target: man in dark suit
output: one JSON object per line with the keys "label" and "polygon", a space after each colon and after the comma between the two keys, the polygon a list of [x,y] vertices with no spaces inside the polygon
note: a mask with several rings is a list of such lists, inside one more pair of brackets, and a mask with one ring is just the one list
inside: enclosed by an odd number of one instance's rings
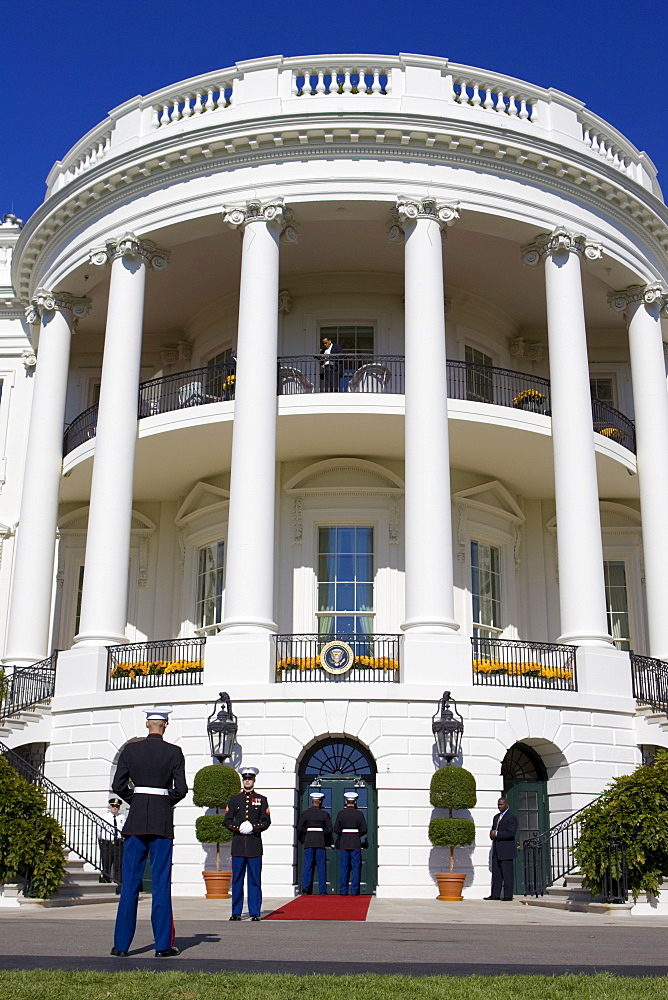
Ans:
{"label": "man in dark suit", "polygon": [[342,350],[341,344],[333,343],[329,337],[323,337],[322,342],[320,377],[323,382],[322,390],[325,392],[338,392],[341,372],[341,361],[332,359],[332,355],[341,354]]}
{"label": "man in dark suit", "polygon": [[255,780],[259,770],[254,767],[242,767],[241,772],[243,790],[229,799],[225,813],[224,824],[234,835],[231,844],[232,878],[232,913],[229,919],[240,922],[244,895],[244,882],[247,877],[249,913],[252,921],[260,921],[262,899],[261,878],[263,847],[261,835],[271,824],[270,811],[267,798],[255,791]]}
{"label": "man in dark suit", "polygon": [[148,737],[126,744],[120,755],[112,786],[114,794],[129,803],[130,807],[123,829],[124,842],[121,895],[117,914],[112,955],[119,957],[127,956],[135,931],[138,899],[146,860],[150,858],[152,878],[152,903],[151,916],[155,940],[155,957],[170,957],[180,954],[174,943],[174,930],[171,896],[171,876],[174,829],[172,808],[187,795],[184,757],[180,748],[162,740],[172,709],[146,709]]}
{"label": "man in dark suit", "polygon": [[492,869],[491,894],[484,899],[509,901],[513,900],[514,872],[514,861],[516,853],[516,846],[515,839],[518,827],[518,818],[510,811],[508,801],[504,796],[498,799],[498,812],[494,817],[490,834],[492,845],[491,859]]}
{"label": "man in dark suit", "polygon": [[318,872],[319,893],[323,895],[327,893],[326,872],[326,848],[331,846],[332,833],[333,829],[330,815],[323,807],[324,794],[320,791],[310,792],[311,806],[302,812],[297,823],[297,834],[304,847],[302,882],[301,890],[302,894],[311,894],[315,865]]}

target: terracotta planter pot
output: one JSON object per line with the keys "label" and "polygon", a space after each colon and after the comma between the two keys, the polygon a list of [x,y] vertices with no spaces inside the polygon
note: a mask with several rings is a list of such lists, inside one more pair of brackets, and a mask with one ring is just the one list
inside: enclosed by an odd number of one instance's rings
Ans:
{"label": "terracotta planter pot", "polygon": [[230,894],[231,871],[202,871],[205,882],[207,899],[217,899],[228,898]]}
{"label": "terracotta planter pot", "polygon": [[466,876],[465,873],[436,872],[435,875],[439,891],[438,899],[445,901],[459,901],[463,900],[462,890]]}

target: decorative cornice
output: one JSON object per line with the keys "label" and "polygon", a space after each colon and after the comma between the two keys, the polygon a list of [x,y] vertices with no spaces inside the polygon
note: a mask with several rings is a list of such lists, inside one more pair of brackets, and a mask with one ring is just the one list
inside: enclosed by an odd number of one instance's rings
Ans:
{"label": "decorative cornice", "polygon": [[120,257],[137,258],[142,259],[156,271],[166,270],[169,262],[170,254],[166,251],[159,249],[153,241],[141,239],[132,233],[126,232],[123,236],[106,240],[104,246],[95,248],[90,251],[90,261],[97,266],[103,266]]}
{"label": "decorative cornice", "polygon": [[547,254],[556,254],[577,253],[580,257],[584,256],[589,260],[601,259],[602,249],[601,245],[588,241],[585,235],[571,232],[563,227],[558,227],[551,233],[540,234],[533,242],[521,248],[521,253],[525,264],[536,267]]}
{"label": "decorative cornice", "polygon": [[52,292],[40,287],[35,293],[25,311],[26,318],[29,324],[33,325],[39,322],[44,314],[58,310],[69,310],[75,319],[80,319],[87,315],[90,308],[90,300],[85,297],[76,297],[64,291]]}
{"label": "decorative cornice", "polygon": [[517,336],[509,341],[509,349],[511,357],[522,357],[534,362],[538,362],[542,361],[544,353],[544,346],[539,342],[526,342],[522,336]]}
{"label": "decorative cornice", "polygon": [[299,230],[294,218],[294,214],[292,210],[284,206],[282,200],[278,199],[271,202],[263,203],[259,200],[247,201],[245,207],[241,206],[223,207],[223,221],[234,230],[239,229],[243,230],[248,225],[259,222],[273,224],[279,228],[281,242],[294,245],[298,240]]}
{"label": "decorative cornice", "polygon": [[188,361],[192,358],[193,346],[189,341],[181,340],[175,345],[165,345],[160,351],[161,366],[165,367],[181,361]]}
{"label": "decorative cornice", "polygon": [[622,313],[632,304],[640,303],[649,306],[658,306],[659,310],[668,311],[668,290],[659,282],[643,285],[632,285],[623,290],[608,292],[608,302],[613,311]]}
{"label": "decorative cornice", "polygon": [[437,222],[441,228],[443,235],[446,228],[454,224],[460,216],[458,202],[452,203],[440,202],[432,197],[426,197],[419,199],[398,196],[396,207],[392,210],[387,229],[389,242],[402,242],[405,237],[405,226],[419,219],[424,218]]}

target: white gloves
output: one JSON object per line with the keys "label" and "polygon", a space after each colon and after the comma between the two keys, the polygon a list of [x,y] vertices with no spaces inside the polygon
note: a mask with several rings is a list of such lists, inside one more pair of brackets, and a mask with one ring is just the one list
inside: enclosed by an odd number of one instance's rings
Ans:
{"label": "white gloves", "polygon": [[247,821],[242,822],[239,828],[240,833],[245,835],[249,834],[253,832],[253,827],[251,823]]}

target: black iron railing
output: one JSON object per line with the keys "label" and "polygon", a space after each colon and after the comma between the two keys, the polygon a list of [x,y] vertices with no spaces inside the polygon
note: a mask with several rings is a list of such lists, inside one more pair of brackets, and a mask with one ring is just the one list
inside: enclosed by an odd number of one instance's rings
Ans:
{"label": "black iron railing", "polygon": [[22,667],[14,667],[10,676],[6,678],[6,696],[0,699],[0,721],[16,715],[23,711],[27,711],[51,699],[54,695],[57,657],[56,651],[49,658],[34,664]]}
{"label": "black iron railing", "polygon": [[471,641],[473,681],[474,685],[482,685],[572,691],[577,691],[576,647],[557,643],[538,643],[514,640],[473,637]]}
{"label": "black iron railing", "polygon": [[633,695],[636,700],[668,715],[668,662],[632,653],[630,655]]}
{"label": "black iron railing", "polygon": [[[323,682],[337,683],[346,682],[393,683],[399,681],[399,635],[392,635],[352,633],[340,634],[289,634],[276,636],[276,681],[284,683]],[[327,653],[326,646],[340,643],[347,647],[342,654],[335,648]]]}
{"label": "black iron railing", "polygon": [[278,395],[311,393],[370,393],[405,394],[404,361],[403,356],[376,355],[353,353],[339,353],[324,358],[319,355],[307,355],[280,358],[278,365]]}
{"label": "black iron railing", "polygon": [[[105,871],[102,842],[114,841],[114,829],[112,825],[46,778],[42,772],[33,767],[23,758],[0,742],[0,753],[21,775],[25,779],[42,791],[46,799],[46,810],[60,825],[64,834],[65,846],[94,868],[113,880],[113,872]],[[28,873],[27,883],[28,895],[30,878]]]}
{"label": "black iron railing", "polygon": [[543,896],[547,887],[559,879],[576,870],[578,866],[573,852],[580,834],[580,825],[583,812],[593,803],[589,803],[546,831],[525,840],[522,845],[523,853],[525,895]]}
{"label": "black iron railing", "polygon": [[[304,355],[279,358],[277,364],[277,395],[325,393],[405,394],[405,365],[403,356],[341,353],[324,358],[319,355]],[[550,380],[506,369],[455,361],[447,361],[447,394],[449,398],[492,404],[551,416]],[[162,413],[235,399],[236,363],[230,362],[161,377],[142,383],[139,388],[138,419]],[[604,401],[592,400],[593,427],[595,431],[635,452],[635,428],[631,420]],[[65,431],[63,449],[64,456],[96,434],[98,411],[94,405],[76,417]]]}
{"label": "black iron railing", "polygon": [[122,690],[154,687],[192,685],[202,684],[205,637],[188,638],[109,646],[106,690]]}

